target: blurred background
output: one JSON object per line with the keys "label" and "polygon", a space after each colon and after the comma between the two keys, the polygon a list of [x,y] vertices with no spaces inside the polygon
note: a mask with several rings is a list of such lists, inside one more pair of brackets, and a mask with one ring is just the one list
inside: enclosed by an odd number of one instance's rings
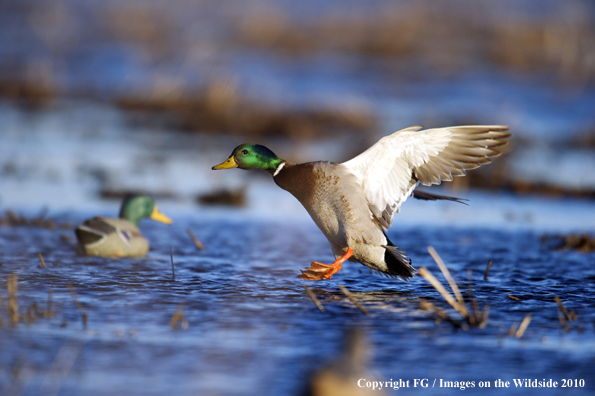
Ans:
{"label": "blurred background", "polygon": [[[378,379],[510,380],[514,378],[583,379],[587,385],[572,394],[593,395],[595,269],[592,234],[595,216],[595,3],[591,0],[167,0],[0,0],[0,294],[24,320],[10,322],[0,310],[0,395],[192,395],[299,394],[312,371],[340,356],[315,377],[311,388],[324,379],[337,389],[332,374],[350,369],[359,379],[367,363],[361,348],[374,355],[369,364]],[[319,160],[346,161],[393,131],[417,124],[428,128],[462,124],[505,124],[513,134],[510,151],[490,164],[431,191],[469,199],[469,207],[450,202],[407,201],[387,234],[413,258],[414,266],[440,273],[425,248],[434,246],[451,270],[465,296],[490,306],[488,326],[463,331],[437,319],[421,306],[424,300],[449,310],[433,288],[419,275],[408,283],[383,278],[356,264],[346,265],[337,279],[309,285],[327,311],[321,314],[305,293],[298,271],[313,260],[333,260],[327,241],[294,197],[277,187],[266,172],[212,171],[211,167],[227,159],[234,147],[245,142],[264,143],[282,158],[295,162]],[[76,255],[72,227],[91,215],[116,216],[123,195],[131,191],[153,194],[160,209],[175,221],[170,228],[147,220],[140,227],[152,244],[147,258],[114,260]],[[551,233],[583,232],[576,244],[547,243]],[[370,312],[366,317],[336,287],[342,282]],[[361,323],[367,337],[347,339],[345,350],[340,346],[346,329]],[[205,251],[197,251],[186,230],[203,240]],[[512,335],[528,316],[532,321],[524,335]],[[453,390],[434,388],[432,395],[451,395]],[[407,394],[429,395],[427,390],[409,388]],[[510,389],[507,394],[526,395],[525,389]],[[572,315],[553,299],[559,296]]]}
{"label": "blurred background", "polygon": [[[183,209],[214,202],[257,206],[253,195],[279,197],[263,175],[238,171],[212,172],[209,167],[224,160],[238,143],[256,142],[268,145],[281,157],[295,162],[322,159],[341,162],[358,154],[384,135],[411,125],[431,127],[465,124],[506,124],[515,135],[509,153],[491,165],[446,185],[463,193],[469,186],[521,196],[525,194],[592,199],[595,195],[595,5],[588,0],[418,1],[203,1],[5,0],[0,2],[0,207],[9,208],[83,209],[107,203],[111,208],[126,191],[144,191]],[[288,195],[281,201],[298,207]]]}

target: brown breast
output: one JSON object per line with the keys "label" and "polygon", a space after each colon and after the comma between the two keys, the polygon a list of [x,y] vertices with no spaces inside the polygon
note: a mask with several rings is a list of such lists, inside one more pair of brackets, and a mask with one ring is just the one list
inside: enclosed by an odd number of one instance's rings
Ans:
{"label": "brown breast", "polygon": [[316,183],[315,162],[311,162],[300,164],[294,164],[286,162],[284,166],[274,178],[275,183],[280,187],[293,195],[303,204],[307,204],[310,200],[316,187]]}

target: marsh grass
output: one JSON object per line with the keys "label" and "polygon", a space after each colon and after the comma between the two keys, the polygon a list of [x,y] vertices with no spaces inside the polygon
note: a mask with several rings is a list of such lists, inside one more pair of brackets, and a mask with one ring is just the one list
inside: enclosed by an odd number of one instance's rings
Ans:
{"label": "marsh grass", "polygon": [[[7,317],[11,327],[17,327],[20,322],[22,322],[28,325],[36,322],[40,318],[52,318],[54,315],[52,301],[53,292],[50,288],[48,295],[47,307],[44,309],[39,306],[37,302],[33,302],[27,306],[25,310],[21,312],[18,299],[18,276],[14,274],[7,276],[5,284],[7,296],[6,300],[0,291],[0,304],[4,312]],[[0,317],[0,327],[5,327],[5,321],[1,314]],[[0,285],[2,284],[2,280],[0,278]]]}
{"label": "marsh grass", "polygon": [[491,268],[492,262],[492,260],[489,260],[484,276],[484,280],[487,281],[488,279],[489,272]]}
{"label": "marsh grass", "polygon": [[[419,268],[419,274],[431,284],[441,295],[462,317],[462,321],[455,319],[438,307],[428,301],[421,299],[419,308],[422,310],[432,311],[439,319],[447,321],[458,327],[467,330],[471,327],[483,328],[488,324],[489,305],[485,304],[483,310],[479,310],[479,303],[473,294],[472,283],[472,273],[470,269],[468,272],[468,299],[471,305],[471,309],[469,310],[457,285],[443,261],[433,247],[429,246],[428,251],[438,265],[456,297],[456,300],[446,289],[439,280],[434,277],[429,270],[424,267]],[[519,326],[512,324],[507,333],[508,336],[513,336],[520,339],[524,334],[532,320],[532,316],[528,314],[524,317]],[[516,301],[521,301],[519,298],[509,295],[506,296]],[[570,317],[570,313],[561,314],[561,322],[563,317]],[[487,279],[487,274],[492,260],[490,260],[484,279]],[[559,305],[563,308],[560,301]]]}
{"label": "marsh grass", "polygon": [[361,312],[367,316],[370,314],[367,310],[355,297],[346,287],[339,283],[339,287],[348,299],[352,301]]}
{"label": "marsh grass", "polygon": [[84,327],[86,327],[88,322],[88,315],[86,311],[84,309],[78,298],[76,291],[73,286],[69,283],[68,288],[70,291],[73,300],[75,304],[77,309],[81,315],[82,322]]}
{"label": "marsh grass", "polygon": [[568,310],[564,305],[561,299],[555,295],[554,300],[558,306],[559,310],[558,311],[558,315],[561,327],[568,332],[572,331],[575,327],[573,325],[577,324],[576,328],[579,333],[583,331],[583,327],[578,321],[578,317],[574,310]]}
{"label": "marsh grass", "polygon": [[428,251],[439,267],[448,283],[453,293],[452,295],[433,274],[426,267],[421,267],[418,272],[426,280],[436,289],[449,305],[457,311],[462,318],[462,321],[455,319],[433,304],[423,299],[420,300],[420,309],[432,311],[439,319],[445,320],[453,324],[466,330],[470,327],[477,327],[482,328],[486,326],[488,321],[489,307],[486,303],[482,311],[479,310],[477,300],[473,297],[471,282],[469,282],[469,294],[471,305],[471,310],[468,309],[458,286],[441,258],[432,246],[428,246]]}
{"label": "marsh grass", "polygon": [[175,311],[170,320],[169,324],[172,330],[185,329],[189,328],[189,324],[186,315],[183,313],[184,303],[179,303]]}
{"label": "marsh grass", "polygon": [[46,266],[45,262],[41,253],[39,253],[39,258],[41,263],[44,268],[46,267]]}
{"label": "marsh grass", "polygon": [[195,245],[200,251],[204,250],[204,246],[200,240],[194,235],[193,231],[189,228],[187,228],[187,232],[193,241]]}
{"label": "marsh grass", "polygon": [[315,304],[321,312],[325,312],[325,310],[324,308],[314,293],[305,285],[303,285],[304,288],[306,292],[310,298]]}
{"label": "marsh grass", "polygon": [[18,290],[18,278],[16,274],[7,277],[6,284],[7,293],[8,297],[8,307],[7,312],[10,322],[12,326],[16,326],[19,321],[19,309],[17,296]]}
{"label": "marsh grass", "polygon": [[43,208],[37,216],[31,217],[22,216],[11,210],[7,210],[4,212],[4,216],[0,216],[0,226],[18,227],[22,226],[26,226],[49,229],[53,230],[58,229],[71,229],[73,228],[71,224],[67,222],[59,222],[55,220],[46,218],[48,209]]}

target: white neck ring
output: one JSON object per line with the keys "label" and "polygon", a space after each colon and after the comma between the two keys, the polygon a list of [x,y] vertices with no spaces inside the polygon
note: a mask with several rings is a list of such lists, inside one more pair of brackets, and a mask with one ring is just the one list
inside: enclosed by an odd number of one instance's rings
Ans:
{"label": "white neck ring", "polygon": [[285,162],[282,162],[277,168],[273,175],[273,177],[278,175],[281,170],[282,170],[285,165]]}

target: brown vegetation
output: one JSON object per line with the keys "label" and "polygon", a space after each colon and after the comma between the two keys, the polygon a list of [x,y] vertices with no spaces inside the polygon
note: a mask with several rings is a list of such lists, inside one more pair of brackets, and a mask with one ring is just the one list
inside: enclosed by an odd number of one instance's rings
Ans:
{"label": "brown vegetation", "polygon": [[573,233],[566,235],[546,235],[542,236],[541,241],[550,247],[555,250],[573,250],[584,253],[588,253],[595,252],[595,237],[593,237],[586,232],[582,234]]}
{"label": "brown vegetation", "polygon": [[64,223],[55,221],[55,220],[46,218],[47,210],[43,209],[36,217],[29,218],[18,214],[11,210],[7,210],[4,212],[4,216],[0,216],[0,226],[9,226],[13,227],[18,226],[27,226],[50,229],[71,229],[72,225],[66,222]]}
{"label": "brown vegetation", "polygon": [[244,189],[233,190],[229,190],[223,189],[204,194],[197,197],[197,202],[202,204],[209,205],[217,205],[236,206],[241,207],[246,205],[246,193]]}

